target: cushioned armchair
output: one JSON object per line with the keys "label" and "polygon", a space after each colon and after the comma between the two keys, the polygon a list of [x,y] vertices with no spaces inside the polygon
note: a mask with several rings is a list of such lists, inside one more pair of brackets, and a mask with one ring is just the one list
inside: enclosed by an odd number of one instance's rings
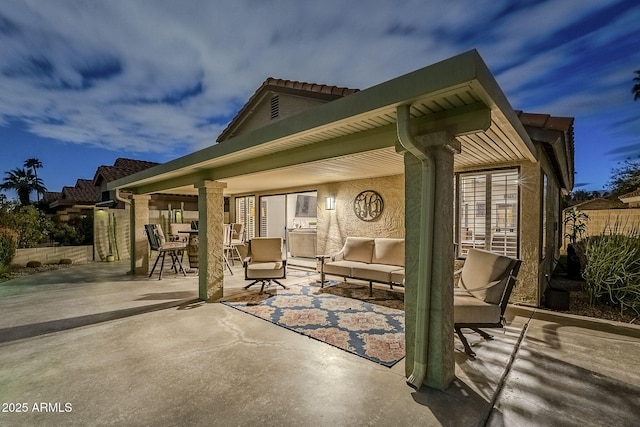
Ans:
{"label": "cushioned armchair", "polygon": [[264,238],[252,238],[249,243],[249,252],[250,256],[244,259],[245,277],[246,280],[253,280],[253,282],[243,288],[247,289],[256,284],[261,283],[261,294],[266,286],[272,281],[286,289],[286,287],[276,279],[286,278],[286,260],[283,254],[282,247],[283,245],[282,238]]}
{"label": "cushioned armchair", "polygon": [[470,249],[463,268],[455,273],[460,273],[458,285],[454,290],[454,329],[464,346],[466,353],[472,357],[476,357],[461,329],[468,328],[478,333],[485,339],[493,338],[479,328],[503,328],[503,316],[521,264],[520,260],[478,249]]}

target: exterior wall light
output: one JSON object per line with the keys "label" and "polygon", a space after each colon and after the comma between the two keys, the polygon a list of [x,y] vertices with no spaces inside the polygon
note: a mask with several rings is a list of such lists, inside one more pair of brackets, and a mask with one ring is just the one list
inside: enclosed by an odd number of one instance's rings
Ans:
{"label": "exterior wall light", "polygon": [[335,210],[335,198],[333,197],[327,197],[326,200],[326,210]]}

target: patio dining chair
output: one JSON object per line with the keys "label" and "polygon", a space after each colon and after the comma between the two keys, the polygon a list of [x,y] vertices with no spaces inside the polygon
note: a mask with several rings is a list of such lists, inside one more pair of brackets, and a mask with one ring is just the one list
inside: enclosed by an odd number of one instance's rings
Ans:
{"label": "patio dining chair", "polygon": [[232,265],[236,256],[239,261],[242,261],[242,258],[238,248],[240,246],[245,246],[244,235],[244,224],[240,223],[232,223],[231,226],[231,237],[230,246],[231,244],[230,259]]}
{"label": "patio dining chair", "polygon": [[284,289],[288,289],[276,279],[286,279],[286,260],[284,256],[282,248],[283,244],[282,238],[261,237],[250,239],[249,244],[250,256],[245,258],[243,262],[245,270],[245,279],[254,281],[243,288],[246,289],[256,284],[261,284],[261,288],[260,293],[273,281]]}
{"label": "patio dining chair", "polygon": [[479,328],[503,328],[504,314],[521,264],[520,260],[478,249],[470,249],[463,268],[454,274],[460,274],[458,285],[454,290],[454,329],[463,345],[466,353],[474,359],[475,355],[462,331],[463,328],[468,328],[479,334],[487,341],[493,337]]}
{"label": "patio dining chair", "polygon": [[230,224],[223,224],[223,260],[231,275],[233,275],[230,262],[231,253],[233,249],[232,242],[231,244],[232,238],[232,233],[233,231]]}
{"label": "patio dining chair", "polygon": [[151,251],[157,251],[158,255],[149,276],[150,278],[154,272],[159,260],[162,259],[159,274],[159,280],[161,280],[164,266],[165,258],[168,253],[170,255],[172,262],[172,269],[177,273],[181,270],[186,277],[186,272],[182,265],[182,257],[187,246],[187,242],[167,242],[161,227],[157,224],[145,224],[145,230]]}

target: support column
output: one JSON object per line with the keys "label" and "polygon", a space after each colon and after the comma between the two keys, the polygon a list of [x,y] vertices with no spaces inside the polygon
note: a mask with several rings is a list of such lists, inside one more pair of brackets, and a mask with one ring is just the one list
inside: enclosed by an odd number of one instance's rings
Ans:
{"label": "support column", "polygon": [[130,213],[130,257],[131,269],[130,273],[134,275],[147,275],[149,268],[149,248],[148,239],[145,232],[144,225],[149,223],[149,205],[150,195],[139,195],[133,194]]}
{"label": "support column", "polygon": [[433,237],[434,242],[431,299],[430,304],[429,361],[426,382],[428,386],[444,390],[453,381],[455,373],[453,322],[453,302],[454,238],[453,208],[455,199],[454,186],[453,152],[448,147],[451,140],[442,140],[443,134],[436,134],[439,138],[438,145],[431,150],[435,162],[436,172],[435,198],[434,203],[436,207],[434,220]]}
{"label": "support column", "polygon": [[199,213],[199,231],[198,235],[199,245],[199,299],[209,302],[214,302],[223,297],[223,278],[224,274],[223,245],[224,202],[223,191],[226,187],[225,183],[210,181],[202,181],[195,186],[199,191],[198,205]]}
{"label": "support column", "polygon": [[[415,137],[416,146],[431,159],[432,164],[428,166],[411,152],[405,152],[405,220],[406,234],[405,238],[406,256],[405,278],[406,354],[406,375],[415,377],[419,365],[426,364],[426,370],[422,384],[441,390],[446,389],[454,378],[453,313],[453,270],[454,266],[453,207],[454,200],[453,183],[453,147],[459,148],[459,144],[449,132],[435,132],[424,136]],[[428,192],[431,185],[435,186],[433,205],[426,208],[433,210],[433,215],[426,216],[433,218],[432,233],[428,235],[430,228],[421,222],[424,199],[423,193]],[[421,237],[433,241],[431,260],[420,258]],[[435,176],[428,173],[427,168],[435,168]],[[423,341],[423,345],[416,345],[416,338]],[[426,270],[422,280],[420,270]]]}

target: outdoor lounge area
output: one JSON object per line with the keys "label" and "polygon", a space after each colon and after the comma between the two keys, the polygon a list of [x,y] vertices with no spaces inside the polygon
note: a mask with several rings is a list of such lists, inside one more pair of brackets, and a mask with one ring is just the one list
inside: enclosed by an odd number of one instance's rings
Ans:
{"label": "outdoor lounge area", "polygon": [[[545,275],[550,273],[560,246],[559,211],[560,195],[573,187],[573,118],[514,111],[477,51],[469,51],[361,91],[352,89],[267,78],[210,147],[109,183],[108,190],[130,192],[131,274],[149,274],[148,246],[141,227],[148,222],[151,194],[178,194],[198,197],[199,299],[217,303],[226,297],[224,222],[243,223],[248,241],[254,237],[288,238],[284,228],[290,228],[289,195],[301,228],[314,230],[304,236],[304,255],[314,254],[308,245],[315,240],[315,255],[338,254],[348,237],[404,240],[404,259],[385,265],[383,275],[396,273],[396,281],[366,275],[355,266],[333,265],[343,277],[364,278],[373,291],[375,281],[400,284],[398,272],[404,267],[406,377],[411,386],[446,389],[454,379],[453,314],[453,275],[455,259],[466,257],[471,248],[483,249],[523,261],[510,300],[535,307],[540,306],[546,285]],[[278,208],[285,217],[280,226],[270,227]],[[305,107],[295,108],[301,96],[308,102]],[[282,107],[272,114],[271,106],[275,103]],[[284,196],[285,204],[271,203]]]}

